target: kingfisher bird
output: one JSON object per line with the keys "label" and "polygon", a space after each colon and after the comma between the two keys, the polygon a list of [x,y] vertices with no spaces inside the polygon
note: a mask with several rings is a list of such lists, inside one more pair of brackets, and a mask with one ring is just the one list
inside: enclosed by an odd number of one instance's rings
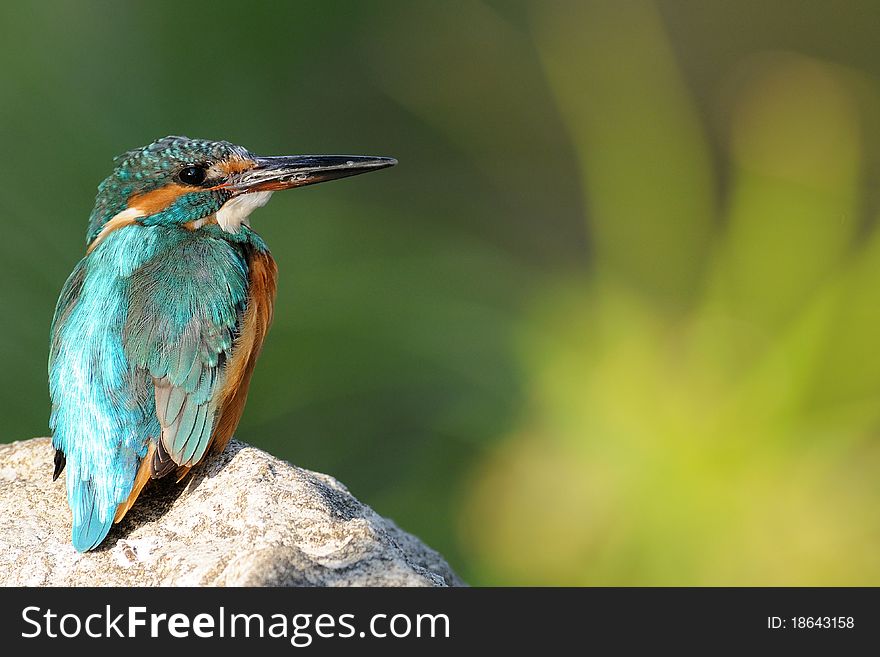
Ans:
{"label": "kingfisher bird", "polygon": [[276,266],[266,244],[250,226],[249,215],[278,191],[365,173],[397,164],[389,157],[308,155],[260,157],[230,142],[169,136],[115,158],[113,172],[100,184],[87,231],[86,252],[64,284],[52,319],[49,364],[52,442],[55,452],[53,481],[66,468],[66,493],[72,514],[72,544],[83,553],[98,546],[132,506],[147,482],[173,473],[179,481],[210,453],[222,452],[237,427],[245,405],[252,372],[272,320],[276,285]]}

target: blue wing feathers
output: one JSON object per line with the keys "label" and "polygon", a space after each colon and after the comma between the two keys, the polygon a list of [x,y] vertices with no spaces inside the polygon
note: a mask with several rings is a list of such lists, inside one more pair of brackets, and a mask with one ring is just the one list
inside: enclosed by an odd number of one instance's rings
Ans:
{"label": "blue wing feathers", "polygon": [[210,441],[217,408],[216,397],[224,382],[223,366],[247,301],[247,263],[239,248],[223,240],[158,226],[131,226],[113,232],[89,256],[77,265],[64,287],[53,320],[49,370],[52,414],[53,445],[65,453],[68,498],[73,514],[73,543],[82,552],[102,542],[112,524],[116,507],[127,499],[149,440],[160,441],[178,466],[199,462]]}
{"label": "blue wing feathers", "polygon": [[73,516],[73,534],[77,549],[86,549],[103,539],[112,523],[116,507],[131,487],[139,459],[146,454],[145,434],[149,431],[150,420],[138,395],[144,386],[134,379],[139,375],[128,367],[121,338],[121,327],[126,315],[127,288],[125,279],[117,275],[123,242],[118,240],[115,248],[106,248],[78,264],[65,287],[53,321],[49,374],[53,408],[50,420],[54,446],[65,454],[67,462],[66,485]]}
{"label": "blue wing feathers", "polygon": [[176,462],[181,463],[185,461],[182,457],[186,444],[187,440],[190,436],[196,423],[199,410],[199,406],[191,399],[185,405],[178,423],[171,439],[165,441],[167,448]]}
{"label": "blue wing feathers", "polygon": [[164,414],[159,414],[163,424],[168,425],[173,423],[180,415],[187,397],[186,391],[182,388],[172,387],[168,395],[168,402],[166,406]]}
{"label": "blue wing feathers", "polygon": [[[209,414],[213,415],[213,409],[209,408],[209,404],[203,404],[198,406],[195,414],[195,418],[191,428],[184,438],[181,447],[180,463],[187,464],[191,463],[196,453],[203,453],[210,435],[210,427],[208,424],[208,418]],[[180,435],[178,435],[178,442],[180,442]]]}
{"label": "blue wing feathers", "polygon": [[[193,238],[185,236],[176,246],[173,258],[154,259],[132,275],[132,297],[137,299],[123,335],[133,361],[147,363],[154,378],[157,414],[162,428],[160,439],[171,458],[180,465],[189,465],[201,458],[211,437],[217,405],[210,402],[222,385],[224,353],[232,347],[232,337],[245,307],[247,296],[247,263],[239,250],[225,241]],[[162,286],[155,286],[156,279],[164,282]]]}

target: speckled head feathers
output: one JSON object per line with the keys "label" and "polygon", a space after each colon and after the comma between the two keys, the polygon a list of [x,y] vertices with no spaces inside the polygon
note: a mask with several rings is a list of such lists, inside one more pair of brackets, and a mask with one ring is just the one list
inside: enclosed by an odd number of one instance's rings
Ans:
{"label": "speckled head feathers", "polygon": [[141,148],[131,150],[114,158],[115,167],[112,173],[99,185],[95,205],[90,217],[87,242],[91,243],[109,220],[127,208],[130,199],[175,183],[179,183],[180,172],[190,165],[198,165],[207,169],[225,162],[253,162],[253,156],[244,148],[225,141],[194,139],[182,136],[167,136]]}

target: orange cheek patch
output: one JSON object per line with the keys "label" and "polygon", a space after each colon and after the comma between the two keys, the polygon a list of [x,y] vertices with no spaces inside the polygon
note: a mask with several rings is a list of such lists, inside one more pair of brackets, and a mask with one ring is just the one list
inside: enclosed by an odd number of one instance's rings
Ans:
{"label": "orange cheek patch", "polygon": [[176,183],[172,183],[160,188],[141,194],[133,196],[128,200],[128,207],[142,211],[144,216],[149,216],[160,212],[171,206],[179,197],[186,193],[193,191],[193,188],[184,186]]}
{"label": "orange cheek patch", "polygon": [[247,158],[232,158],[219,163],[218,164],[218,168],[227,175],[237,174],[250,169],[256,165],[256,162]]}

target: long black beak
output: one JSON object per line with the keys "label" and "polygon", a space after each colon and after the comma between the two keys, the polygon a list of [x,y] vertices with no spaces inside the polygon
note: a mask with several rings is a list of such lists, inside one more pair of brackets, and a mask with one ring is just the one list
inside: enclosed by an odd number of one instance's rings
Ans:
{"label": "long black beak", "polygon": [[255,158],[256,166],[243,172],[229,187],[240,193],[263,191],[274,191],[304,186],[361,174],[397,165],[397,159],[386,157],[336,155],[300,155],[298,156],[275,156]]}

